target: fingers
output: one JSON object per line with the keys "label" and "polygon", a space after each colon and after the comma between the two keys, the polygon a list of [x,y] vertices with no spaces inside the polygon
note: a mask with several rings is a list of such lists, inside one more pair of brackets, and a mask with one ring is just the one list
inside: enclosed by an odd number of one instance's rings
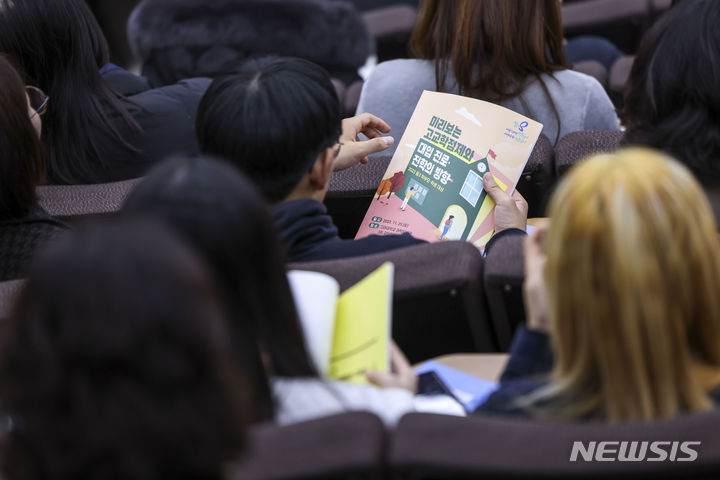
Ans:
{"label": "fingers", "polygon": [[342,129],[341,140],[346,141],[357,141],[360,133],[364,134],[368,139],[374,139],[382,136],[383,133],[389,133],[391,129],[389,125],[383,120],[369,113],[362,114],[342,120]]}
{"label": "fingers", "polygon": [[390,350],[390,358],[391,362],[392,370],[393,371],[399,374],[403,374],[408,372],[412,372],[412,367],[404,354],[394,341],[391,341]]}
{"label": "fingers", "polygon": [[365,372],[365,375],[369,382],[382,388],[387,388],[395,386],[394,375],[383,372],[371,371],[373,372]]}
{"label": "fingers", "polygon": [[535,229],[525,240],[525,258],[526,272],[532,271],[544,261],[544,239],[549,227],[549,222],[546,220],[542,220],[537,225]]}
{"label": "fingers", "polygon": [[360,163],[364,164],[368,163],[368,155],[386,150],[394,143],[394,139],[388,136],[384,136],[369,140],[358,142],[351,142],[343,144],[338,157],[333,164],[334,171],[340,171]]}
{"label": "fingers", "polygon": [[528,209],[528,204],[526,200],[524,198],[519,192],[520,191],[515,190],[511,196],[511,197],[515,202],[518,208],[527,215]]}
{"label": "fingers", "polygon": [[507,203],[512,198],[498,185],[493,176],[492,173],[488,172],[483,176],[483,186],[485,190],[497,204]]}

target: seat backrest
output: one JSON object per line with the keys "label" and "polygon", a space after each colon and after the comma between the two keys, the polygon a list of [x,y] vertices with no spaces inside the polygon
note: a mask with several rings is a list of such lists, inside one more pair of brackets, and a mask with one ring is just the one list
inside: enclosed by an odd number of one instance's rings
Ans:
{"label": "seat backrest", "polygon": [[485,257],[484,282],[485,291],[492,324],[497,336],[500,350],[505,352],[509,349],[515,329],[525,319],[525,313],[522,292],[522,286],[524,278],[524,244],[525,236],[520,235],[498,237]]}
{"label": "seat backrest", "polygon": [[11,280],[3,282],[0,282],[0,320],[7,318],[11,313],[15,300],[25,284],[27,280],[23,279],[19,279],[17,280]]}
{"label": "seat backrest", "polygon": [[315,0],[230,0],[209,2],[204,0],[144,0],[135,8],[128,21],[128,38],[134,54],[143,64],[143,73],[154,86],[167,85],[190,77],[215,77],[226,72],[239,62],[250,57],[273,55],[304,58],[324,67],[331,75],[347,83],[358,78],[357,71],[366,61],[371,51],[371,39],[362,17],[351,4],[343,1]]}
{"label": "seat backrest", "polygon": [[365,412],[351,412],[287,426],[264,425],[253,428],[249,436],[249,446],[236,472],[230,476],[233,480],[318,479],[370,479],[381,478],[386,446],[386,433],[381,420],[375,415]]}
{"label": "seat backrest", "polygon": [[386,261],[392,261],[395,266],[393,309],[393,337],[412,363],[449,353],[464,352],[496,352],[497,348],[494,331],[489,323],[482,287],[483,259],[478,249],[468,242],[458,241],[449,241],[413,246],[372,255],[336,260],[290,264],[289,268],[322,272],[335,277],[343,290],[353,285]]}
{"label": "seat backrest", "polygon": [[609,89],[619,95],[623,93],[631,72],[635,57],[633,56],[622,56],[614,63],[611,69],[608,83]]}
{"label": "seat backrest", "polygon": [[535,217],[544,216],[545,208],[555,182],[554,163],[552,143],[544,134],[541,134],[537,141],[520,178],[518,182],[517,189],[527,201],[529,206],[528,217]]}
{"label": "seat backrest", "polygon": [[391,155],[380,155],[372,157],[368,164],[360,164],[338,172],[334,172],[331,178],[330,185],[324,202],[342,238],[354,238],[362,222],[373,197],[391,160]]}
{"label": "seat backrest", "polygon": [[555,148],[555,162],[556,174],[559,179],[570,167],[588,156],[599,153],[612,152],[618,149],[624,134],[622,131],[577,131],[569,134],[561,138]]}
{"label": "seat backrest", "polygon": [[[720,468],[720,437],[716,434],[720,425],[720,411],[716,410],[662,421],[608,425],[599,423],[543,423],[534,421],[508,420],[476,416],[465,418],[425,414],[409,414],[401,419],[391,444],[390,465],[397,478],[434,479],[480,478],[485,479],[552,479],[679,478],[687,479],[716,478]],[[649,442],[660,441],[654,447],[666,453],[666,461],[586,461],[582,455],[592,447],[594,455],[603,450],[602,458],[618,459],[619,441],[647,442],[644,458],[659,457],[650,450]],[[672,442],[702,442],[685,446],[698,452],[696,461],[670,461],[673,448]],[[577,450],[576,461],[570,461],[575,442],[583,442],[584,451]],[[677,443],[675,459],[690,457],[681,451]],[[642,444],[636,444],[636,455],[641,454]],[[598,446],[599,442],[612,442],[603,446]]]}
{"label": "seat backrest", "polygon": [[119,211],[128,195],[141,179],[133,179],[112,183],[85,185],[52,185],[40,186],[36,188],[40,205],[51,215],[57,218],[73,221],[88,217],[102,217]]}

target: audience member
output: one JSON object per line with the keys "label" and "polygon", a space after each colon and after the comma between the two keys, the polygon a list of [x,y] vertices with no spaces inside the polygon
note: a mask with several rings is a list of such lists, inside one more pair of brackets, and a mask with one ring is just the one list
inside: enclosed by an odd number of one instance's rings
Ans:
{"label": "audience member", "polygon": [[12,56],[24,70],[29,82],[45,91],[52,99],[53,107],[47,114],[42,134],[48,183],[58,184],[103,183],[142,176],[155,160],[173,152],[196,153],[197,145],[193,132],[194,117],[198,102],[210,80],[205,79],[188,80],[172,86],[151,90],[126,98],[115,93],[101,77],[100,71],[109,61],[107,43],[100,28],[84,0],[0,0],[0,51]]}
{"label": "audience member", "polygon": [[701,182],[714,207],[716,218],[720,218],[720,119],[720,93],[714,80],[720,75],[720,31],[715,27],[720,18],[720,2],[709,0],[698,0],[679,3],[664,14],[643,38],[632,68],[625,95],[625,105],[621,115],[623,122],[627,128],[624,143],[649,146],[662,150],[685,164]]}
{"label": "audience member", "polygon": [[411,39],[411,48],[418,59],[395,60],[379,64],[365,82],[357,111],[370,111],[386,120],[399,141],[423,90],[457,93],[497,103],[536,120],[544,125],[543,133],[554,143],[568,133],[580,130],[618,130],[619,126],[613,105],[601,85],[592,77],[570,70],[565,60],[559,2],[555,0],[427,0],[421,8],[420,16]]}
{"label": "audience member", "polygon": [[[322,68],[302,59],[269,57],[246,62],[234,73],[219,77],[214,81],[198,107],[197,134],[202,152],[229,160],[252,180],[272,206],[272,213],[288,252],[290,261],[307,261],[357,256],[423,243],[407,234],[382,236],[374,235],[358,240],[341,240],[337,229],[323,204],[333,170],[349,168],[359,162],[366,163],[368,154],[386,149],[392,142],[392,138],[380,136],[390,130],[386,122],[367,113],[341,122],[338,99],[329,77]],[[364,142],[356,141],[360,132],[371,139]]]}
{"label": "audience member", "polygon": [[[230,315],[230,331],[236,336],[252,332],[263,355],[267,372],[271,378],[276,421],[282,425],[349,410],[368,410],[377,414],[388,424],[394,424],[403,414],[415,409],[416,376],[404,356],[395,346],[392,351],[394,373],[370,373],[369,377],[385,388],[327,380],[319,377],[307,351],[304,336],[285,274],[280,245],[268,209],[249,182],[230,166],[220,162],[202,158],[198,159],[176,159],[159,166],[136,188],[128,199],[124,209],[127,214],[151,216],[166,222],[200,251],[216,272]],[[440,412],[461,413],[460,407],[446,396],[425,407]],[[256,388],[262,388],[263,374],[253,371]],[[246,364],[257,365],[246,352],[240,352]]]}
{"label": "audience member", "polygon": [[49,216],[39,205],[35,187],[44,177],[44,168],[41,145],[39,137],[42,129],[41,117],[49,107],[49,99],[36,87],[26,87],[18,73],[4,55],[0,54],[0,282],[22,277],[36,249],[55,236],[63,232],[67,226]]}
{"label": "audience member", "polygon": [[550,204],[551,225],[538,228],[526,241],[524,292],[528,327],[519,329],[499,389],[477,410],[481,413],[570,420],[645,421],[709,409],[720,401],[720,267],[720,255],[716,226],[706,198],[690,171],[675,161],[651,150],[629,149],[614,155],[599,155],[576,166],[560,184]]}
{"label": "audience member", "polygon": [[206,268],[173,237],[155,225],[125,222],[71,233],[37,258],[11,319],[0,336],[0,409],[9,419],[9,432],[4,437],[2,456],[3,478],[8,480],[65,479],[224,479],[227,463],[237,459],[245,441],[246,382],[230,359],[221,310]]}

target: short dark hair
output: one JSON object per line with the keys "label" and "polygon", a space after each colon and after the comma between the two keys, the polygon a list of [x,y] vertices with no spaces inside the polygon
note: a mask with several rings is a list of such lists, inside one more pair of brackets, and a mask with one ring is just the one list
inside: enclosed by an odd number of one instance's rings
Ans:
{"label": "short dark hair", "polygon": [[11,419],[11,428],[2,452],[4,476],[16,480],[43,478],[67,479],[114,478],[138,479],[163,478],[223,478],[223,464],[236,459],[245,443],[247,398],[243,389],[247,384],[231,359],[220,306],[208,270],[189,249],[158,225],[122,222],[69,233],[38,257],[9,322],[2,330],[0,354],[0,409]]}
{"label": "short dark hair", "polygon": [[679,3],[662,16],[644,36],[635,59],[627,86],[621,118],[627,128],[624,143],[651,146],[664,151],[684,163],[705,186],[720,187],[720,91],[717,80],[720,76],[720,30],[716,27],[720,19],[720,3],[715,0],[696,0]]}
{"label": "short dark hair", "polygon": [[43,121],[42,139],[49,183],[86,183],[95,181],[98,169],[108,164],[101,154],[102,143],[113,142],[127,150],[130,156],[138,151],[123,138],[118,129],[117,118],[125,122],[128,131],[140,131],[140,127],[128,111],[127,106],[102,78],[98,70],[109,61],[108,46],[102,31],[85,0],[0,0],[0,51],[11,55],[22,68],[30,83],[42,89],[52,100]]}
{"label": "short dark hair", "polygon": [[40,141],[28,113],[27,99],[23,80],[11,63],[4,55],[0,54],[0,217],[23,217],[38,203],[35,188],[43,176],[44,166]]}
{"label": "short dark hair", "polygon": [[324,69],[308,61],[297,58],[266,57],[247,61],[234,72],[215,79],[200,102],[197,115],[196,130],[201,151],[230,161],[248,175],[269,202],[276,203],[285,199],[307,173],[320,153],[337,142],[341,129],[341,117],[338,97],[328,74]]}
{"label": "short dark hair", "polygon": [[262,407],[258,419],[272,419],[269,388],[257,352],[248,352],[246,337],[250,334],[257,343],[257,350],[264,349],[270,358],[272,373],[278,376],[295,377],[316,375],[305,346],[304,338],[286,276],[281,244],[269,210],[252,185],[235,169],[226,163],[206,158],[190,158],[176,157],[158,166],[137,186],[127,200],[123,210],[128,214],[148,216],[166,223],[201,254],[214,270],[229,312],[230,330],[235,338],[237,357],[246,369],[254,371],[256,406]]}

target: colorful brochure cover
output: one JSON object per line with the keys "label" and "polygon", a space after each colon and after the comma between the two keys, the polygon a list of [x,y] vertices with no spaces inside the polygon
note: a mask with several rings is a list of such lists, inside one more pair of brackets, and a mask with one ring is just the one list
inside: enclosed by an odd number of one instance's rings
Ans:
{"label": "colorful brochure cover", "polygon": [[408,232],[417,238],[432,242],[446,240],[467,240],[482,249],[494,231],[492,212],[495,204],[483,189],[482,176],[489,170],[503,190],[513,191],[543,127],[540,123],[501,106],[475,99],[451,94],[425,91],[422,95],[355,238],[361,238],[372,234],[387,235]]}
{"label": "colorful brochure cover", "polygon": [[368,383],[363,372],[370,371],[388,372],[390,367],[389,353],[391,334],[394,267],[392,263],[386,262],[359,282],[338,296],[339,286],[333,277],[317,272],[292,271],[287,274],[305,336],[308,350],[319,372],[328,378],[359,383]]}

